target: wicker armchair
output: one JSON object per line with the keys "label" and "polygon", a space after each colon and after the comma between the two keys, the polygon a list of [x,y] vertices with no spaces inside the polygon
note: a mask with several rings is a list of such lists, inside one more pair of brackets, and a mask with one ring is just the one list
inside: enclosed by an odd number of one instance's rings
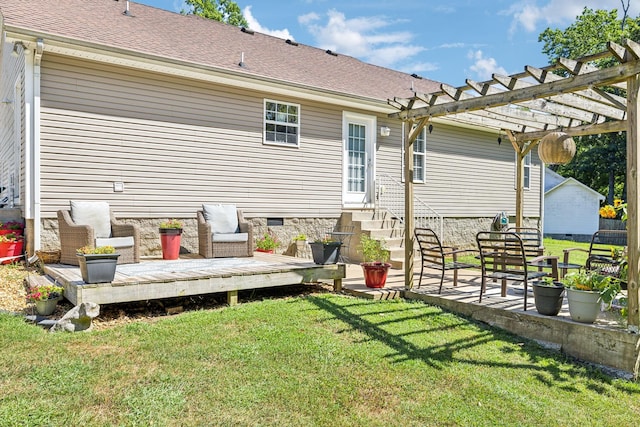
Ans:
{"label": "wicker armchair", "polygon": [[244,220],[242,210],[236,209],[238,225],[238,229],[237,233],[239,238],[241,234],[246,234],[246,241],[243,235],[241,240],[234,239],[232,235],[230,240],[223,237],[217,237],[212,228],[212,224],[205,219],[205,215],[203,210],[197,211],[198,238],[199,242],[199,254],[205,258],[228,257],[249,257],[253,256],[254,247],[253,244],[253,232],[252,225]]}
{"label": "wicker armchair", "polygon": [[[94,228],[89,225],[81,225],[73,223],[70,210],[61,210],[57,212],[61,252],[60,262],[65,264],[78,265],[76,250],[81,247],[89,245],[96,245],[96,237]],[[112,212],[110,212],[111,234],[111,238],[101,239],[97,239],[102,245],[112,243],[120,255],[118,259],[118,264],[137,263],[140,261],[140,234],[139,227],[134,224],[127,224],[117,221]],[[129,245],[123,246],[118,244],[120,237],[133,237],[133,245]]]}

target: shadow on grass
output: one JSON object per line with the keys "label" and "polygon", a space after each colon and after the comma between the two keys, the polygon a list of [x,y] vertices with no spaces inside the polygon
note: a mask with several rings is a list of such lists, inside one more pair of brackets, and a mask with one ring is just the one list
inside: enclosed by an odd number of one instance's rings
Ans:
{"label": "shadow on grass", "polygon": [[[391,323],[418,320],[425,320],[448,314],[437,307],[431,312],[400,319],[377,322],[368,321],[366,317],[383,315],[392,312],[397,315],[398,310],[383,310],[371,312],[361,315],[355,312],[365,304],[380,305],[375,301],[368,303],[359,302],[353,304],[339,305],[326,298],[312,296],[307,299],[321,309],[358,331],[364,334],[371,340],[376,340],[395,351],[386,357],[395,359],[393,363],[400,363],[409,360],[418,360],[432,367],[441,368],[449,365],[463,363],[469,365],[528,370],[534,378],[548,386],[554,386],[570,392],[577,392],[574,377],[581,376],[588,381],[587,386],[597,392],[605,392],[604,387],[611,386],[614,379],[595,366],[584,364],[570,357],[542,347],[535,343],[477,322],[455,315],[461,321],[455,322],[450,319],[440,325],[435,321],[429,323],[433,326],[422,329],[409,330],[398,334],[388,332],[383,327]],[[463,350],[481,346],[493,341],[504,341],[510,345],[500,350],[505,353],[518,352],[511,344],[519,345],[529,359],[530,363],[510,363],[501,361],[462,359],[456,356]],[[466,325],[473,325],[478,330],[471,336],[449,340],[445,343],[423,346],[419,346],[406,339],[417,334],[445,333]],[[625,392],[640,394],[640,390],[634,383],[627,387],[623,381],[615,387]],[[407,311],[415,312],[415,308],[408,308]]]}

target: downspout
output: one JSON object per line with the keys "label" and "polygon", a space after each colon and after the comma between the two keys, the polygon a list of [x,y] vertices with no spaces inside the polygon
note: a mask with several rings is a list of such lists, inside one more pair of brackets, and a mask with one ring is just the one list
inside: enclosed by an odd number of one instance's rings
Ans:
{"label": "downspout", "polygon": [[545,163],[541,161],[540,189],[539,217],[539,229],[542,237],[544,237],[544,224],[545,192],[545,175],[546,167]]}
{"label": "downspout", "polygon": [[25,220],[31,224],[32,232],[28,239],[27,246],[27,257],[32,256],[41,245],[40,200],[40,190],[39,186],[40,176],[40,65],[43,49],[43,40],[38,38],[33,56],[30,51],[25,56],[25,160],[25,196],[24,209]]}

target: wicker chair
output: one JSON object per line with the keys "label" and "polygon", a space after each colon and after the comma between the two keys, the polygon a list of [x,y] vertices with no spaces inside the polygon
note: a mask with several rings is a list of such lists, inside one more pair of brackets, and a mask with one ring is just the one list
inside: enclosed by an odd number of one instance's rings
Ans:
{"label": "wicker chair", "polygon": [[238,230],[236,234],[246,234],[246,239],[239,240],[234,238],[236,236],[230,236],[231,238],[227,239],[216,234],[212,228],[212,224],[206,220],[204,210],[197,211],[197,217],[199,248],[199,254],[205,258],[228,257],[252,257],[254,252],[253,239],[253,232],[252,225],[244,220],[242,210],[236,209]]}
{"label": "wicker chair", "polygon": [[[96,245],[96,234],[94,228],[90,225],[85,225],[75,224],[72,218],[70,210],[59,210],[57,213],[61,251],[60,262],[64,264],[79,265],[76,254],[76,249],[89,245]],[[110,216],[111,232],[111,238],[101,239],[97,240],[103,244],[109,244],[112,240],[120,256],[118,259],[118,264],[136,263],[140,262],[140,233],[138,225],[118,222],[109,209]],[[133,237],[133,245],[121,246],[117,243],[120,237]]]}

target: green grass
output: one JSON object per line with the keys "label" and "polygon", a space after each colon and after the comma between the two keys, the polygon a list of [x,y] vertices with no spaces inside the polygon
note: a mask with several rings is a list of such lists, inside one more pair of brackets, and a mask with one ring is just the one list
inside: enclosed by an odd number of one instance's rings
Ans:
{"label": "green grass", "polygon": [[471,321],[420,302],[363,300],[329,293],[265,300],[220,309],[189,312],[151,322],[139,322],[86,333],[48,333],[18,317],[0,314],[0,426],[80,425],[93,426],[201,425],[354,426],[491,426],[495,425],[548,426],[624,425],[640,417],[640,384],[608,377],[596,370],[572,363],[560,355],[508,334]]}

